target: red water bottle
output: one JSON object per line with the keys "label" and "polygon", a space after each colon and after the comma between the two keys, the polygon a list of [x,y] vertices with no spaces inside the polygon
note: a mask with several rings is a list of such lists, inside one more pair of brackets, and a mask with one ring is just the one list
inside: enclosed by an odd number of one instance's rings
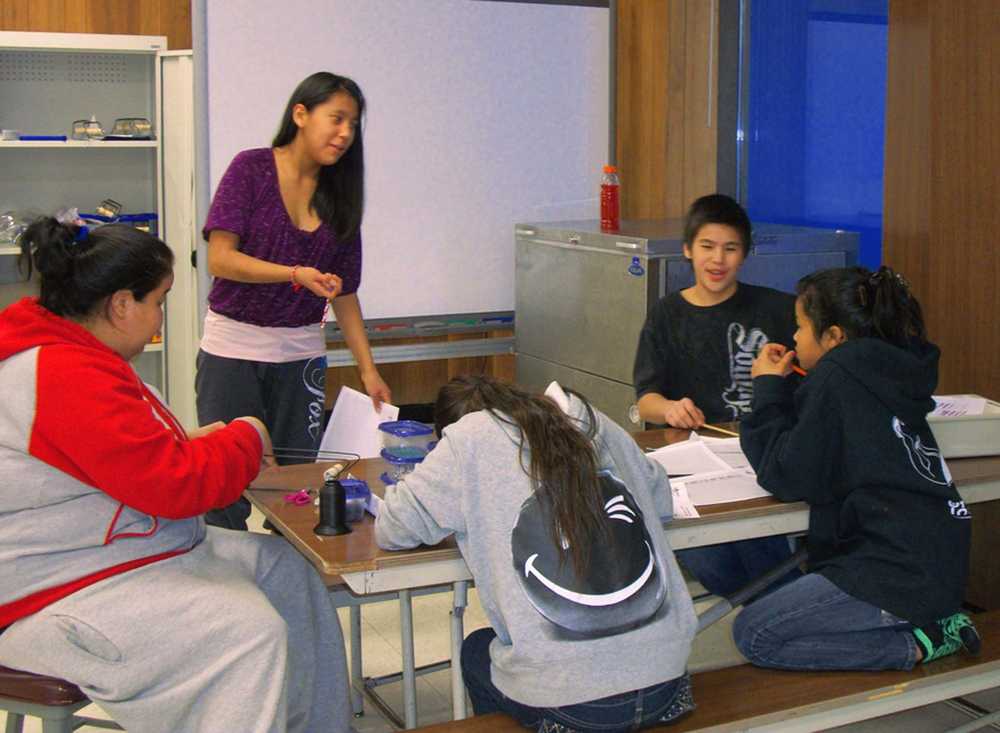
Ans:
{"label": "red water bottle", "polygon": [[620,185],[616,167],[611,165],[605,165],[603,169],[600,198],[601,217],[601,230],[605,232],[617,232],[620,227],[619,189]]}

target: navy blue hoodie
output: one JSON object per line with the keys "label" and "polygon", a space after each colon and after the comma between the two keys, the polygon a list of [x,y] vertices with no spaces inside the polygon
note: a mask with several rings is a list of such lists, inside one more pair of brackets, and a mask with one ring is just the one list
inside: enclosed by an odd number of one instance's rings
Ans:
{"label": "navy blue hoodie", "polygon": [[937,383],[939,350],[927,342],[903,349],[874,338],[848,340],[825,354],[795,392],[790,381],[773,375],[754,379],[753,414],[741,424],[741,446],[757,472],[759,484],[782,501],[805,501],[811,506],[808,543],[810,572],[820,572],[844,591],[920,626],[960,610],[968,569],[971,518],[955,487],[925,417],[934,408],[931,395]]}

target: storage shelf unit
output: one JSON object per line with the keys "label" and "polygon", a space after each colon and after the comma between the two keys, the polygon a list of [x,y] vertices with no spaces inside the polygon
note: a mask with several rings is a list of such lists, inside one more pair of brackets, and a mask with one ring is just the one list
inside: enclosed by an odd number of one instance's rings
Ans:
{"label": "storage shelf unit", "polygon": [[157,148],[160,144],[155,140],[97,141],[71,140],[62,141],[10,140],[0,141],[0,148],[88,148],[92,149],[113,148]]}
{"label": "storage shelf unit", "polygon": [[[76,207],[82,212],[93,212],[102,200],[109,197],[123,204],[122,213],[155,213],[163,220],[163,168],[161,95],[161,54],[167,47],[167,37],[2,31],[0,39],[0,128],[17,130],[26,135],[69,135],[74,121],[95,116],[109,133],[116,118],[143,117],[152,121],[154,139],[117,141],[0,141],[0,213],[11,210],[49,215],[62,208]],[[140,376],[168,396],[165,344],[150,345],[133,363]],[[3,283],[12,283],[17,270],[3,263]],[[0,255],[19,255],[18,247],[0,247]],[[6,264],[14,258],[2,257]]]}

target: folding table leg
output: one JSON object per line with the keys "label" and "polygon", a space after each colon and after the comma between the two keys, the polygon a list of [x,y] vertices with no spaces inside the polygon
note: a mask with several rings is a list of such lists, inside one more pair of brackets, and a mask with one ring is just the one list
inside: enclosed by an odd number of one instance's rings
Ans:
{"label": "folding table leg", "polygon": [[463,617],[467,602],[468,581],[456,581],[453,586],[453,606],[451,618],[451,675],[453,706],[453,719],[458,720],[463,719],[467,716],[465,688],[462,675],[461,664],[461,648],[464,637],[464,624]]}
{"label": "folding table leg", "polygon": [[416,685],[414,645],[411,590],[399,590],[399,604],[401,632],[404,720],[407,729],[416,728],[417,720]]}
{"label": "folding table leg", "polygon": [[352,711],[355,717],[361,717],[364,713],[363,699],[364,682],[362,670],[361,610],[359,605],[350,605],[349,612],[351,663],[350,675],[351,701]]}

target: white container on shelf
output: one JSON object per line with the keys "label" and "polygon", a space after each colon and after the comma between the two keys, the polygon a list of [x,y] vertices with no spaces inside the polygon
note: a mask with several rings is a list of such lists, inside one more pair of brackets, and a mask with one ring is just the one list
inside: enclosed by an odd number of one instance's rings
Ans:
{"label": "white container on shelf", "polygon": [[[1000,403],[987,399],[983,414],[954,416],[928,415],[928,423],[944,458],[953,458],[1000,455]],[[961,397],[979,397],[976,395],[961,395]]]}

